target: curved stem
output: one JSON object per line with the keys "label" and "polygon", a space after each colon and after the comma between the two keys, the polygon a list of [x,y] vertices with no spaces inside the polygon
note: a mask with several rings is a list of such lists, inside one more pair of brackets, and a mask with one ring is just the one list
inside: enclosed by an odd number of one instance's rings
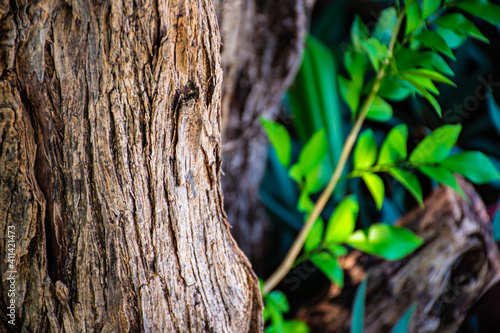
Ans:
{"label": "curved stem", "polygon": [[324,208],[335,188],[340,178],[351,151],[357,139],[359,132],[379,88],[382,80],[385,74],[385,69],[383,66],[379,71],[370,93],[366,99],[359,115],[352,129],[347,138],[335,170],[329,182],[317,201],[313,210],[309,216],[303,227],[286,256],[277,269],[264,284],[263,293],[264,295],[268,293],[281,281],[291,268],[295,260],[300,252],[310,230]]}
{"label": "curved stem", "polygon": [[264,284],[262,292],[264,296],[269,293],[282,280],[292,267],[303,246],[306,238],[315,222],[317,220],[334,190],[341,176],[346,163],[360,131],[363,123],[375,98],[385,74],[386,67],[389,65],[392,58],[395,45],[406,10],[406,8],[399,16],[393,31],[388,48],[389,57],[384,63],[378,72],[370,92],[365,100],[358,117],[346,140],[338,162],[333,174],[329,182],[317,201],[313,210],[310,214],[302,229],[292,245],[286,256],[280,265]]}

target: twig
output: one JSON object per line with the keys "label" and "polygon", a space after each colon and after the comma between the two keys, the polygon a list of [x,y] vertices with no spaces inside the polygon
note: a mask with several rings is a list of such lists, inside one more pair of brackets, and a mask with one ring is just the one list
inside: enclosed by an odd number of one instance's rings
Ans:
{"label": "twig", "polygon": [[346,140],[337,165],[331,178],[328,184],[317,201],[314,208],[281,264],[269,278],[265,283],[262,292],[265,295],[275,288],[278,283],[283,279],[292,267],[303,246],[309,232],[322,211],[333,192],[340,178],[346,163],[360,131],[363,123],[367,115],[379,89],[382,81],[385,75],[385,71],[392,58],[395,45],[406,10],[406,8],[398,17],[388,48],[389,58],[385,59],[384,65],[380,69],[376,77],[370,92],[365,101],[358,117]]}

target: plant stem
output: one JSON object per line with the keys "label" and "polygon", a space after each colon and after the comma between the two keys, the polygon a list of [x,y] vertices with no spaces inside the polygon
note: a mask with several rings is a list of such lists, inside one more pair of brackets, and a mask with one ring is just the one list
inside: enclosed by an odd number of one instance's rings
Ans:
{"label": "plant stem", "polygon": [[364,121],[379,88],[382,80],[385,74],[385,69],[383,66],[379,71],[373,85],[370,93],[366,99],[359,115],[353,127],[346,140],[338,162],[334,172],[329,182],[316,203],[314,208],[286,256],[277,269],[264,284],[263,293],[264,295],[271,291],[284,277],[287,274],[301,250],[307,236],[310,230],[324,208],[335,188],[340,178],[351,151]]}
{"label": "plant stem", "polygon": [[406,11],[406,8],[399,16],[392,34],[388,49],[389,58],[383,64],[377,74],[370,92],[365,100],[358,117],[345,142],[340,157],[333,174],[328,184],[321,194],[308,218],[299,234],[292,245],[286,256],[280,265],[264,284],[262,291],[263,295],[265,295],[275,288],[278,283],[282,280],[292,267],[303,246],[309,232],[321,213],[334,190],[341,176],[352,149],[356,141],[364,121],[375,98],[385,74],[386,67],[390,64],[400,27]]}

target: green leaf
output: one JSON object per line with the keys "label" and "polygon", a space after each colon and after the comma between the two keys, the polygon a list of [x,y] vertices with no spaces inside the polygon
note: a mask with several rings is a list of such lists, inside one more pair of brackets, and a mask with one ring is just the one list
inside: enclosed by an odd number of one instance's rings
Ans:
{"label": "green leaf", "polygon": [[297,203],[297,208],[300,212],[309,213],[314,209],[314,203],[310,198],[309,193],[306,191],[302,191],[299,197],[299,199]]}
{"label": "green leaf", "polygon": [[423,7],[422,16],[424,19],[431,15],[432,14],[437,11],[441,4],[441,0],[423,0]]}
{"label": "green leaf", "polygon": [[321,242],[323,236],[324,228],[324,223],[322,219],[318,218],[309,233],[304,244],[304,249],[307,253],[308,252],[312,251],[318,247]]}
{"label": "green leaf", "polygon": [[381,12],[379,16],[375,27],[373,33],[373,37],[377,38],[382,44],[388,45],[390,41],[392,34],[393,30],[397,20],[397,15],[395,7],[389,7]]}
{"label": "green leaf", "polygon": [[378,96],[376,96],[369,110],[367,115],[367,119],[380,122],[384,122],[388,121],[392,118],[393,112],[392,106],[385,101],[385,100]]}
{"label": "green leaf", "polygon": [[426,69],[411,69],[413,70],[408,70],[404,72],[407,76],[409,74],[413,76],[419,76],[433,80],[433,81],[443,83],[456,87],[456,85],[450,80],[443,75],[439,73],[432,70]]}
{"label": "green leaf", "polygon": [[[416,79],[415,81],[415,76],[411,77],[407,76],[403,78],[410,83],[423,97],[427,99],[427,100],[433,107],[436,111],[440,117],[442,117],[442,113],[441,108],[439,104],[435,98],[423,87]],[[429,78],[428,80],[432,83]],[[434,88],[437,90],[435,87]]]}
{"label": "green leaf", "polygon": [[310,260],[325,274],[331,282],[335,284],[341,288],[344,286],[344,279],[343,270],[337,258],[332,257],[329,253],[325,252],[321,252],[311,256]]}
{"label": "green leaf", "polygon": [[418,50],[414,50],[409,48],[400,48],[395,54],[395,60],[398,70],[402,71],[420,66],[421,66],[422,62],[429,58],[427,54]]}
{"label": "green leaf", "polygon": [[267,305],[267,303],[263,310],[263,317],[265,323],[271,316],[271,312],[270,309]]}
{"label": "green leaf", "polygon": [[439,96],[439,91],[434,84],[431,79],[427,77],[423,77],[422,75],[415,75],[414,73],[406,72],[406,71],[400,73],[400,77],[404,79],[417,89],[417,91],[421,93],[425,97],[424,93],[421,92],[419,86],[425,88],[424,90],[428,90],[434,94]]}
{"label": "green leaf", "polygon": [[385,191],[384,184],[381,178],[378,176],[374,174],[367,174],[362,176],[362,178],[370,192],[375,201],[377,209],[380,210],[382,207]]}
{"label": "green leaf", "polygon": [[[295,129],[302,126],[300,122],[304,118],[313,117],[314,121],[314,129],[306,131],[308,139],[316,130],[324,128],[325,130],[328,142],[328,158],[324,161],[325,173],[333,173],[327,169],[332,169],[337,163],[343,147],[343,136],[338,134],[343,133],[342,126],[342,112],[339,101],[336,73],[336,61],[331,50],[319,40],[310,35],[307,39],[308,48],[305,52],[310,52],[315,84],[313,89],[316,93],[317,99],[319,103],[319,109],[303,110],[296,110],[295,114],[301,113],[302,117],[295,119]],[[362,77],[366,67],[367,59],[361,53],[357,53],[354,57],[356,61],[354,65],[358,66],[358,75]],[[360,79],[359,85],[363,86],[363,81]],[[304,85],[309,83],[303,82]],[[313,110],[315,114],[312,115]]]}
{"label": "green leaf", "polygon": [[345,246],[344,246],[337,244],[332,243],[330,244],[326,244],[326,249],[332,256],[337,257],[345,256],[348,252]]}
{"label": "green leaf", "polygon": [[457,3],[457,7],[469,13],[489,22],[494,25],[500,24],[500,6],[494,4],[486,0],[465,0]]}
{"label": "green leaf", "polygon": [[[430,51],[420,51],[407,48],[402,48],[395,53],[395,59],[397,67],[399,71],[403,71],[416,68],[417,67],[422,67],[438,71],[442,73],[450,76],[454,76],[453,72],[447,63],[438,53]],[[389,79],[392,76],[388,76]],[[398,77],[397,80],[401,80]]]}
{"label": "green leaf", "polygon": [[305,174],[305,179],[304,190],[311,194],[315,193],[322,189],[329,180],[329,174],[325,172],[325,163],[320,163],[314,167]]}
{"label": "green leaf", "polygon": [[267,303],[265,309],[264,307],[264,311],[265,313],[267,309],[268,315],[264,314],[264,318],[269,318],[270,316],[271,325],[266,328],[264,332],[267,333],[283,333],[282,330],[283,325],[285,321],[281,312],[276,310],[274,307],[269,307]]}
{"label": "green leaf", "polygon": [[378,92],[378,95],[383,98],[393,101],[402,101],[406,99],[412,92],[411,90],[404,86],[400,83],[399,79],[393,76],[386,76],[382,82]]}
{"label": "green leaf", "polygon": [[409,191],[412,196],[416,199],[420,206],[423,206],[423,199],[422,190],[419,182],[417,177],[408,170],[400,169],[390,169],[389,173]]}
{"label": "green leaf", "polygon": [[476,184],[483,184],[500,180],[500,174],[488,157],[484,153],[477,151],[469,151],[461,153],[449,157],[442,161],[442,165],[443,165],[460,174]]}
{"label": "green leaf", "polygon": [[466,41],[467,37],[467,36],[454,30],[441,27],[438,26],[435,30],[440,35],[441,35],[451,49],[455,49],[459,47]]}
{"label": "green leaf", "polygon": [[451,49],[443,38],[437,32],[429,30],[425,30],[418,34],[415,38],[425,46],[442,53],[446,55],[455,61],[455,57]]}
{"label": "green leaf", "polygon": [[408,332],[411,321],[412,316],[416,308],[417,304],[413,304],[407,311],[403,316],[393,328],[390,333],[406,333]]}
{"label": "green leaf", "polygon": [[299,162],[302,170],[304,174],[305,174],[316,166],[321,163],[325,156],[327,152],[327,140],[324,128],[316,132],[310,139],[306,144],[302,150],[299,155]]}
{"label": "green leaf", "polygon": [[408,132],[406,124],[401,124],[394,127],[389,133],[386,138],[381,147],[378,164],[391,164],[395,162],[404,161],[407,157],[407,142]]}
{"label": "green leaf", "polygon": [[477,39],[487,43],[489,43],[489,41],[479,30],[472,22],[459,13],[452,13],[441,17],[435,20],[436,24],[444,28],[450,29]]}
{"label": "green leaf", "polygon": [[357,52],[349,48],[344,54],[344,64],[348,73],[353,81],[357,84],[362,86],[366,69],[367,61],[366,56],[362,53]]}
{"label": "green leaf", "polygon": [[377,51],[374,46],[366,41],[362,40],[361,43],[362,46],[366,52],[375,71],[378,71],[380,67],[380,60]]}
{"label": "green leaf", "polygon": [[288,173],[290,177],[294,180],[299,184],[302,184],[302,178],[303,176],[301,168],[299,164],[297,163],[295,163],[290,169]]}
{"label": "green leaf", "polygon": [[375,38],[370,38],[366,41],[374,47],[377,52],[379,59],[388,58],[389,56],[388,48],[387,45],[382,44],[380,41]]}
{"label": "green leaf", "polygon": [[290,172],[290,176],[294,179],[298,181],[316,167],[321,163],[326,155],[328,147],[326,135],[324,129],[323,129],[316,132],[309,140],[300,152],[298,162],[291,167]]}
{"label": "green leaf", "polygon": [[360,285],[357,290],[356,293],[353,306],[352,314],[351,333],[363,333],[364,328],[365,306],[365,299],[368,276],[367,276]]}
{"label": "green leaf", "polygon": [[449,186],[462,196],[466,197],[462,189],[458,183],[452,171],[442,166],[423,166],[419,167],[420,171],[432,179],[436,180],[439,183]]}
{"label": "green leaf", "polygon": [[[300,139],[304,142],[308,140],[318,129],[322,128],[319,115],[322,109],[320,102],[319,90],[317,86],[320,81],[318,77],[319,74],[315,66],[313,55],[315,49],[314,44],[307,42],[307,47],[304,52],[302,64],[294,83],[290,88],[289,93],[291,107],[293,114],[294,126]],[[327,75],[335,75],[335,72],[328,72],[328,70],[320,69]]]}
{"label": "green leaf", "polygon": [[406,36],[414,32],[420,26],[422,19],[421,7],[417,0],[413,0],[415,1],[409,1],[407,12],[406,23],[405,36]]}
{"label": "green leaf", "polygon": [[343,99],[346,103],[350,109],[354,115],[358,109],[361,91],[362,88],[357,82],[349,80],[340,75],[339,74],[338,79],[340,92]]}
{"label": "green leaf", "polygon": [[[328,139],[328,148],[327,157],[322,163],[324,174],[331,174],[331,169],[336,165],[343,146],[343,136],[337,133],[343,133],[342,126],[341,108],[338,94],[336,62],[330,49],[317,39],[310,35],[306,38],[306,46],[301,67],[293,84],[288,91],[288,99],[291,111],[294,128],[301,142],[305,142],[318,130],[324,128]],[[299,182],[302,177],[302,172],[296,168],[295,173]]]}
{"label": "green leaf", "polygon": [[407,229],[380,223],[371,225],[366,232],[362,230],[358,230],[349,237],[346,242],[350,246],[366,253],[379,256],[387,260],[399,260],[406,256],[422,245],[423,240]]}
{"label": "green leaf", "polygon": [[273,290],[265,296],[265,300],[277,309],[277,311],[281,312],[282,313],[287,313],[290,309],[288,301],[285,294],[282,292],[278,290]]}
{"label": "green leaf", "polygon": [[325,243],[340,243],[350,236],[354,230],[359,210],[359,206],[355,196],[354,195],[350,195],[343,200],[336,208],[330,218],[325,233]]}
{"label": "green leaf", "polygon": [[350,31],[351,37],[352,42],[356,49],[360,50],[362,48],[361,44],[361,40],[367,38],[368,34],[368,30],[363,22],[359,16],[360,15],[355,15],[354,21]]}
{"label": "green leaf", "polygon": [[309,327],[307,325],[304,321],[298,320],[288,320],[286,321],[285,321],[282,327],[282,332],[285,333],[309,333],[310,331]]}
{"label": "green leaf", "polygon": [[426,55],[429,55],[429,58],[424,60],[422,63],[423,67],[439,71],[444,74],[450,76],[454,76],[454,73],[446,61],[438,54],[434,52],[426,52]]}
{"label": "green leaf", "polygon": [[370,129],[363,131],[359,137],[353,155],[354,169],[357,170],[372,166],[376,160],[377,154],[377,147],[374,136],[373,131]]}
{"label": "green leaf", "polygon": [[282,333],[282,323],[278,324],[273,324],[265,328],[264,333]]}
{"label": "green leaf", "polygon": [[273,147],[276,151],[279,160],[283,166],[288,167],[290,163],[291,157],[291,141],[290,136],[288,132],[284,126],[280,124],[266,119],[262,117],[258,117]]}
{"label": "green leaf", "polygon": [[365,51],[366,51],[374,69],[378,71],[380,67],[380,59],[388,57],[388,50],[386,45],[381,44],[378,40],[374,38],[369,38],[371,39],[361,41],[361,43]]}
{"label": "green leaf", "polygon": [[462,128],[460,124],[456,125],[445,125],[435,130],[417,145],[417,146],[413,151],[409,158],[410,162],[419,164],[430,163],[437,163],[443,161],[448,155],[457,140]]}

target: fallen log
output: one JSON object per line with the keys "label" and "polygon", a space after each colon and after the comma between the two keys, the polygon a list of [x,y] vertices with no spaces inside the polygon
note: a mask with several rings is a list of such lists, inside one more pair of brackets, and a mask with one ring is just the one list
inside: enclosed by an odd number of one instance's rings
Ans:
{"label": "fallen log", "polygon": [[[300,309],[297,314],[298,318],[307,321],[313,332],[348,332],[350,327],[351,310],[355,291],[360,282],[369,274],[366,297],[365,332],[370,333],[390,332],[392,328],[412,305],[417,304],[411,322],[409,332],[456,332],[469,313],[485,307],[488,299],[497,300],[499,293],[482,298],[481,306],[477,305],[479,299],[489,291],[498,290],[500,259],[497,247],[492,238],[490,218],[481,199],[470,184],[459,180],[468,198],[463,198],[448,187],[440,187],[425,200],[425,208],[418,208],[399,220],[397,224],[410,228],[426,241],[417,251],[402,260],[391,262],[378,259],[355,251],[345,257],[342,263],[346,277],[346,286],[342,291],[333,284],[326,295],[317,303]],[[490,332],[486,326],[480,332]],[[496,326],[494,332],[498,332],[500,327]],[[496,317],[490,315],[489,319]]]}

